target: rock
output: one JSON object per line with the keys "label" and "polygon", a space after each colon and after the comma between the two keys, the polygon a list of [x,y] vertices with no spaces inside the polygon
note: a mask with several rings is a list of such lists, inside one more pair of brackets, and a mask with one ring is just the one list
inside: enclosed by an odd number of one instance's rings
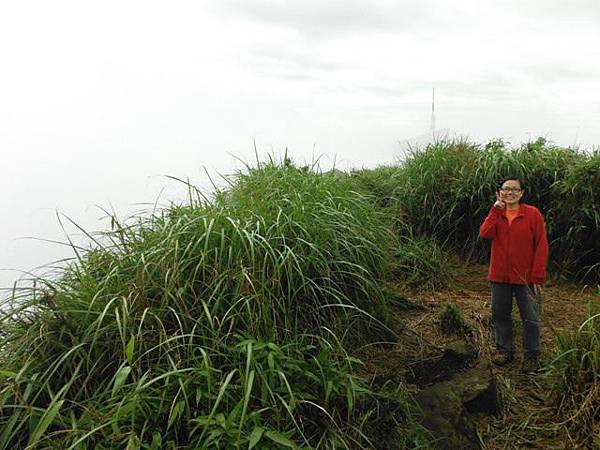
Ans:
{"label": "rock", "polygon": [[418,419],[422,426],[431,432],[436,444],[436,448],[444,450],[469,449],[478,448],[474,443],[476,439],[475,429],[471,421],[466,418],[464,406],[458,392],[446,383],[439,383],[423,390],[416,394],[415,399],[421,410]]}
{"label": "rock", "polygon": [[441,449],[475,449],[479,447],[474,425],[470,417],[471,414],[478,413],[494,414],[498,411],[499,405],[495,379],[489,362],[482,361],[473,367],[456,374],[452,379],[435,384],[425,388],[416,394],[415,399],[421,410],[419,417],[420,423],[431,432],[437,440],[436,445]]}
{"label": "rock", "polygon": [[500,405],[497,388],[496,380],[489,361],[481,361],[479,364],[460,375],[456,381],[456,387],[460,390],[462,401],[469,413],[483,413],[492,415],[498,413]]}
{"label": "rock", "polygon": [[407,376],[408,382],[422,386],[448,380],[452,378],[457,373],[461,371],[477,357],[477,351],[469,344],[463,341],[456,341],[446,346],[441,357],[420,361],[412,365],[411,372]]}
{"label": "rock", "polygon": [[474,360],[477,356],[477,351],[472,345],[468,343],[463,340],[460,340],[449,343],[444,350],[444,354],[443,358],[450,359],[462,362],[466,364]]}

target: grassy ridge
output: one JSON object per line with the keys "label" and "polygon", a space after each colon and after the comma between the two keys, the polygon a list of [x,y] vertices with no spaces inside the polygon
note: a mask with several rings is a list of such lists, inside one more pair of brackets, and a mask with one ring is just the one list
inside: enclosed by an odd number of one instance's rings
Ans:
{"label": "grassy ridge", "polygon": [[[512,150],[499,140],[482,147],[464,142],[440,142],[414,152],[400,165],[347,174],[295,168],[289,161],[262,163],[230,178],[230,187],[208,201],[190,185],[190,202],[121,224],[114,218],[112,231],[94,236],[94,249],[77,251],[74,263],[56,280],[38,280],[36,288],[18,294],[20,309],[0,321],[0,449],[57,449],[316,448],[411,448],[428,445],[426,435],[410,420],[410,403],[401,390],[369,386],[359,375],[361,364],[352,351],[361,345],[393,339],[394,322],[383,286],[389,273],[416,287],[442,288],[452,277],[451,249],[482,258],[488,252],[476,235],[502,177],[511,174],[523,176],[531,188],[525,198],[545,213],[551,241],[553,269],[568,277],[599,280],[600,245],[594,237],[600,221],[598,210],[600,155],[556,148],[540,140]],[[574,393],[572,373],[580,373],[567,357],[557,359],[554,373],[566,381],[561,391],[587,398],[587,391]],[[586,340],[566,341],[565,356],[580,351],[597,359],[597,335],[585,328]]]}
{"label": "grassy ridge", "polygon": [[341,448],[405,446],[414,438],[396,431],[407,406],[399,392],[375,392],[355,374],[360,362],[347,353],[348,346],[390,338],[386,300],[381,284],[389,262],[389,250],[393,237],[382,215],[365,197],[353,191],[348,178],[299,169],[287,164],[263,164],[232,179],[232,187],[207,203],[190,187],[190,202],[123,226],[115,221],[113,231],[96,237],[95,249],[81,253],[58,281],[42,280],[44,287],[23,294],[20,311],[2,321],[0,389],[0,449],[31,448],[96,449],[255,448]]}

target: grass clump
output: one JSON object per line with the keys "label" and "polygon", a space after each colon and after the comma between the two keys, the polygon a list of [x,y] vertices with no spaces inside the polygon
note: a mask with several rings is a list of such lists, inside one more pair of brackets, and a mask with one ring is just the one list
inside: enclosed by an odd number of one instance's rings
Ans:
{"label": "grass clump", "polygon": [[288,162],[260,164],[230,178],[231,186],[208,202],[190,185],[190,202],[121,224],[114,218],[112,231],[93,236],[95,248],[85,251],[74,248],[77,257],[57,280],[37,280],[36,287],[16,295],[20,306],[0,321],[0,449],[74,449],[297,448],[331,449],[377,447],[369,433],[371,424],[391,410],[397,426],[406,418],[407,404],[398,393],[374,392],[357,374],[361,363],[346,350],[353,344],[390,339],[386,298],[380,287],[388,264],[392,235],[380,212],[336,173],[322,174],[310,169],[298,169]]}
{"label": "grass clump", "polygon": [[444,288],[451,282],[457,269],[456,265],[448,251],[434,239],[425,236],[417,237],[408,234],[399,237],[397,246],[394,252],[394,259],[391,271],[401,283],[413,288],[419,288],[425,290],[431,290]]}
{"label": "grass clump", "polygon": [[598,438],[600,434],[600,306],[597,301],[590,309],[589,317],[583,322],[575,332],[558,334],[556,338],[558,349],[554,358],[547,367],[547,375],[551,383],[552,395],[560,417],[565,417],[564,424],[568,427],[570,432],[578,441],[595,448],[600,445]]}
{"label": "grass clump", "polygon": [[460,335],[466,333],[469,329],[469,327],[465,320],[460,308],[453,304],[447,303],[442,306],[442,310],[439,314],[439,319],[440,327],[443,333],[449,335],[453,334],[456,335]]}
{"label": "grass clump", "polygon": [[571,164],[568,171],[552,186],[552,193],[553,199],[549,226],[552,239],[551,248],[561,273],[569,277],[576,277],[595,282],[600,282],[600,241],[597,237],[597,231],[600,227],[600,149],[593,153],[576,159]]}
{"label": "grass clump", "polygon": [[468,182],[478,163],[479,149],[475,145],[461,141],[459,142],[439,142],[431,145],[422,150],[416,149],[412,151],[401,165],[402,176],[394,194],[404,211],[409,222],[417,235],[424,235],[436,238],[440,242],[447,242],[452,245],[459,247],[468,242],[474,228],[472,217],[480,212],[471,210],[475,203],[470,200],[479,190],[474,188],[473,184]]}
{"label": "grass clump", "polygon": [[441,243],[417,225],[412,223],[404,201],[398,197],[398,186],[403,182],[401,178],[406,176],[401,167],[395,166],[384,166],[374,169],[366,169],[354,171],[348,175],[356,190],[365,194],[383,214],[395,236],[393,252],[393,261],[391,270],[397,281],[411,288],[438,289],[447,286],[454,277],[457,266],[449,250]]}
{"label": "grass clump", "polygon": [[[401,214],[400,210],[393,208],[398,208],[398,202],[394,195],[396,189],[403,174],[399,167],[390,165],[369,169],[354,170],[348,175],[355,185],[357,190],[363,192],[373,198],[378,207],[388,211],[390,215]],[[401,217],[395,217],[396,220]]]}

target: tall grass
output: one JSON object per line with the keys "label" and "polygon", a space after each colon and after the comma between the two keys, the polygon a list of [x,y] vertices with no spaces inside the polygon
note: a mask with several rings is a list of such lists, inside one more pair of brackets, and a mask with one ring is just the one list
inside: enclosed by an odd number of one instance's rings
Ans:
{"label": "tall grass", "polygon": [[[541,140],[513,149],[499,140],[482,147],[468,142],[439,142],[413,152],[398,166],[344,174],[296,167],[289,161],[260,163],[228,178],[229,187],[208,200],[190,184],[188,203],[134,218],[122,224],[114,217],[110,232],[89,235],[95,246],[86,250],[75,247],[73,263],[56,279],[38,279],[33,288],[15,292],[9,301],[19,306],[0,320],[0,449],[58,449],[315,448],[408,448],[427,444],[427,438],[410,420],[410,406],[401,389],[373,388],[360,377],[361,363],[352,352],[360,345],[393,340],[394,318],[388,311],[385,274],[394,273],[410,285],[440,288],[451,278],[447,247],[479,259],[488,253],[478,235],[479,226],[488,211],[502,176],[521,175],[530,187],[525,200],[539,207],[546,216],[551,244],[553,268],[568,277],[600,280],[600,243],[595,236],[599,223],[600,154],[557,148]],[[592,394],[575,390],[570,367],[578,361],[597,375],[597,332],[594,314],[555,362],[566,391],[585,401]]]}
{"label": "tall grass", "polygon": [[405,174],[402,169],[396,166],[383,166],[373,169],[353,170],[349,175],[351,181],[359,191],[364,193],[383,213],[396,237],[393,246],[391,271],[396,281],[412,288],[437,289],[447,286],[454,277],[457,270],[457,265],[450,248],[444,246],[417,223],[414,223],[405,206],[405,197],[399,197],[399,186],[406,181]]}
{"label": "tall grass", "polygon": [[562,178],[553,185],[551,192],[554,207],[551,213],[551,234],[553,238],[552,246],[559,268],[563,268],[565,273],[580,276],[593,282],[600,282],[600,241],[597,234],[600,227],[600,148],[591,154],[583,156],[574,161],[570,162],[569,169]]}
{"label": "tall grass", "polygon": [[503,141],[493,141],[484,146],[464,141],[442,141],[431,144],[422,149],[414,149],[397,168],[397,186],[389,196],[395,199],[397,206],[416,233],[430,236],[457,249],[468,257],[484,260],[488,255],[487,243],[478,238],[479,227],[489,210],[502,179],[508,176],[518,176],[525,180],[527,187],[523,200],[538,207],[546,217],[551,253],[550,258],[552,271],[567,278],[588,280],[594,282],[600,281],[600,240],[595,238],[595,231],[600,227],[600,152],[585,153],[574,149],[557,147],[541,139],[512,149]]}
{"label": "tall grass", "polygon": [[[342,176],[298,169],[288,163],[264,163],[231,177],[229,188],[208,201],[190,185],[190,202],[120,224],[115,217],[112,231],[92,236],[96,246],[84,252],[74,248],[77,257],[57,280],[39,279],[35,288],[18,294],[20,307],[0,321],[0,449],[58,449],[309,448],[322,449],[379,447],[377,423],[386,423],[389,438],[402,423],[408,407],[398,391],[375,392],[356,373],[361,364],[347,349],[353,345],[391,339],[386,301],[382,285],[393,237],[381,213]],[[425,439],[417,433],[414,441]]]}
{"label": "tall grass", "polygon": [[597,303],[590,307],[589,317],[573,332],[561,333],[557,335],[558,350],[548,365],[547,373],[552,391],[552,397],[558,410],[559,417],[564,418],[563,422],[569,429],[571,434],[584,444],[597,449],[600,445],[600,308]]}

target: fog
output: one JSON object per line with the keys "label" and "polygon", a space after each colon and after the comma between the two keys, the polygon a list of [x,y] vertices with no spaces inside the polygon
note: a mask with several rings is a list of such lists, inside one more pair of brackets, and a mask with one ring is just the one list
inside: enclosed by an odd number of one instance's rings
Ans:
{"label": "fog", "polygon": [[67,246],[44,241],[87,242],[70,219],[89,232],[107,228],[104,209],[123,218],[147,208],[185,199],[186,187],[164,176],[180,177],[210,191],[212,180],[243,167],[242,162],[285,152],[301,164],[319,158],[324,168],[372,167],[397,161],[408,142],[424,142],[431,134],[431,95],[435,87],[435,127],[480,142],[501,137],[516,145],[541,135],[558,144],[589,149],[600,143],[600,4],[595,1],[465,1],[458,4],[440,1],[278,1],[270,0],[182,2],[135,1],[94,3],[58,0],[54,2],[26,1],[0,3],[0,146],[2,166],[0,206],[0,286],[10,287],[23,273],[73,254]]}

